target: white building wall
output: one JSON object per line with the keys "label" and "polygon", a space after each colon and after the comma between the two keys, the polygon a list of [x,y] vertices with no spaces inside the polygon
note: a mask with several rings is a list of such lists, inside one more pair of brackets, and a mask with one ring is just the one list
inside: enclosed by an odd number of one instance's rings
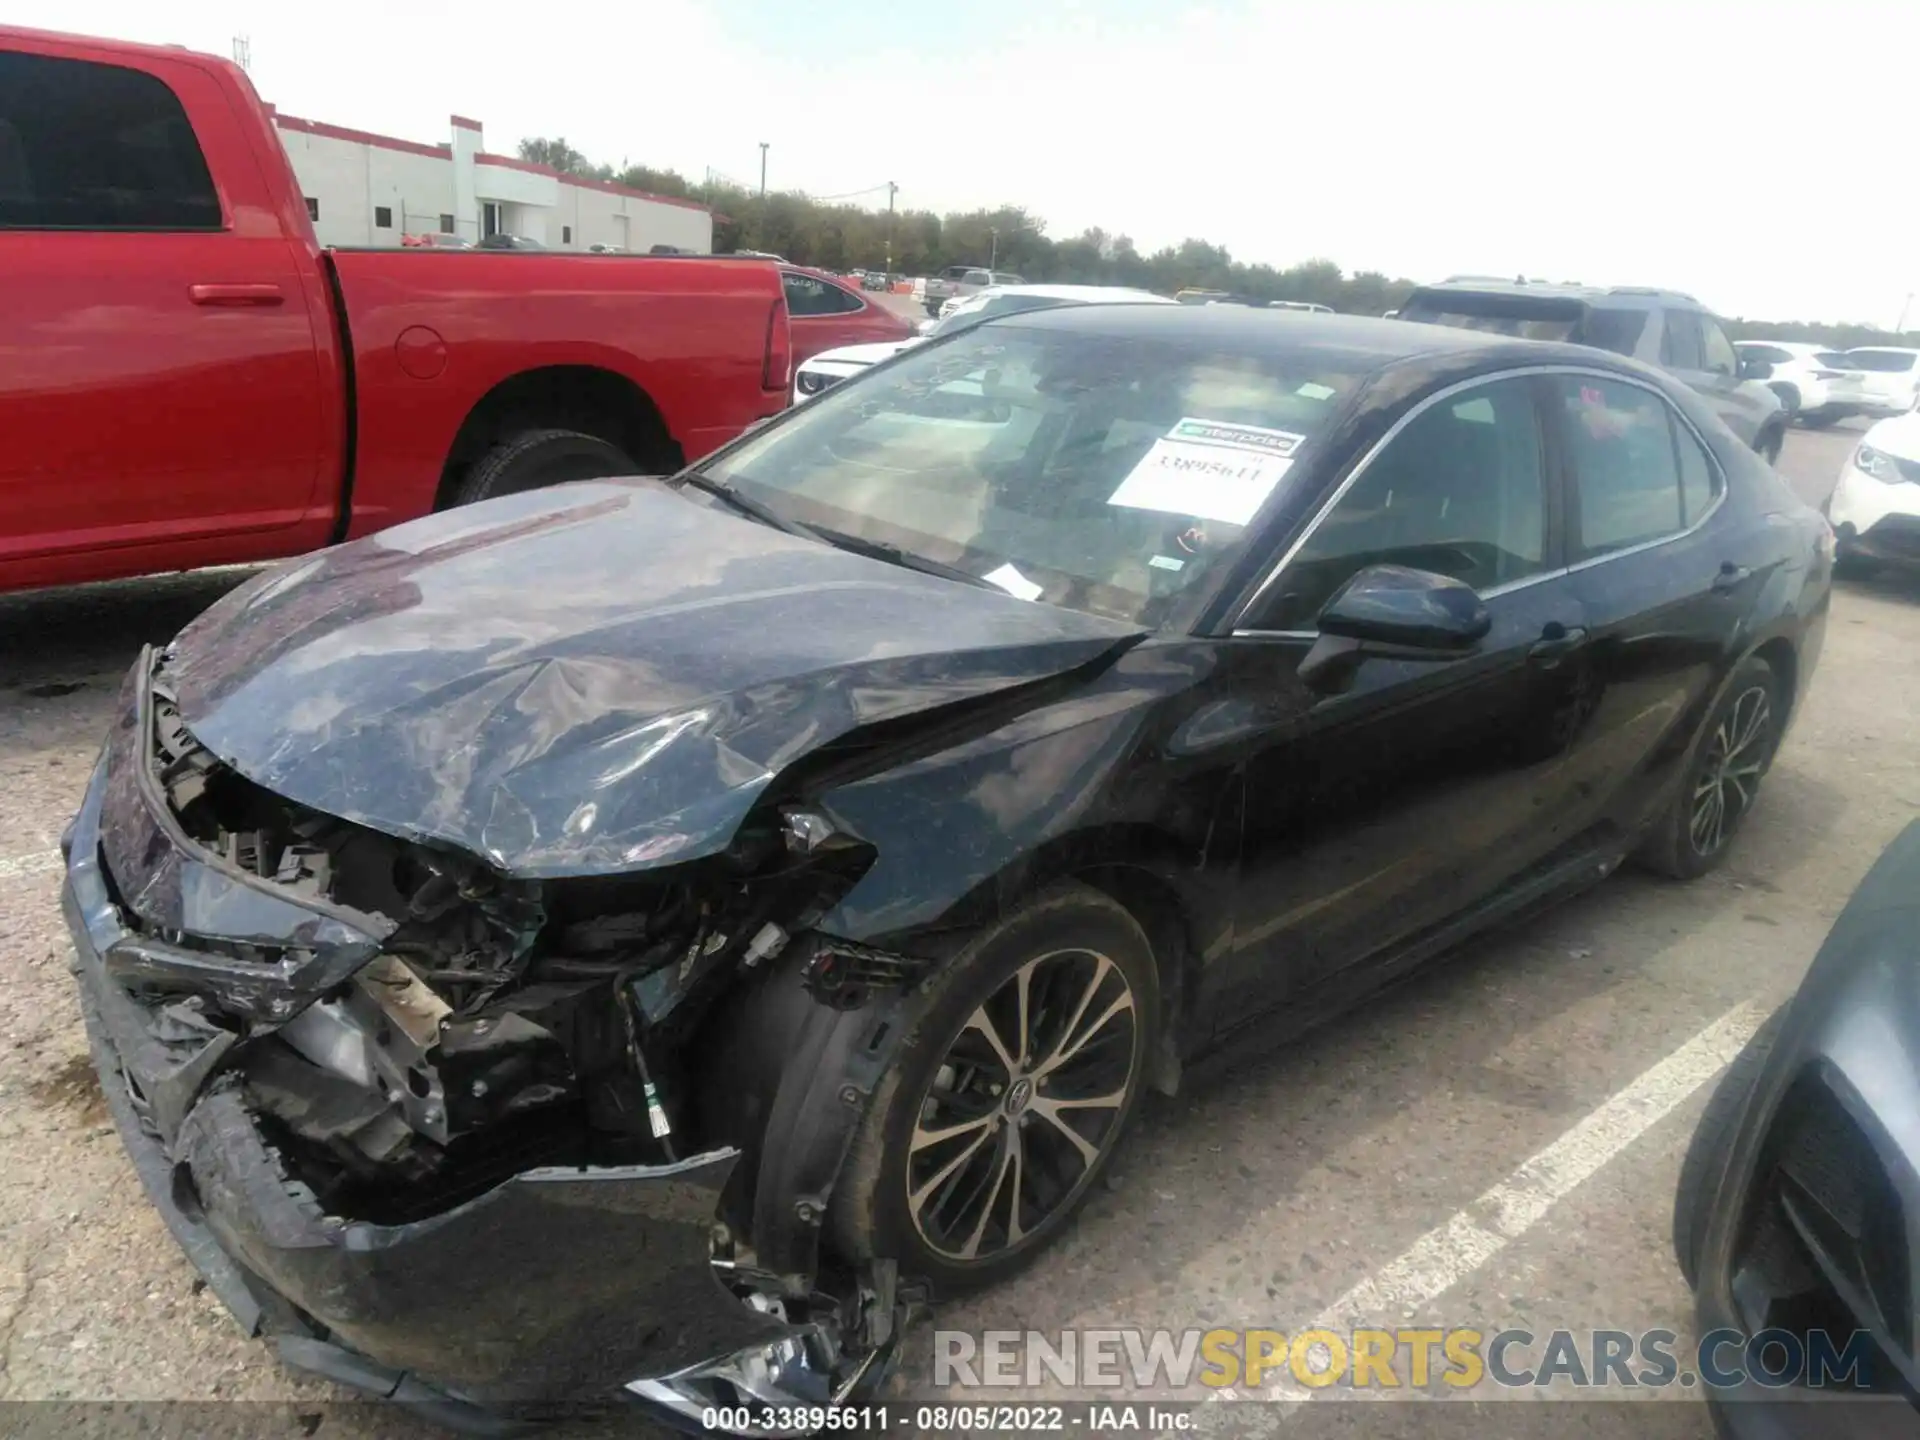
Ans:
{"label": "white building wall", "polygon": [[[702,253],[712,251],[712,214],[703,208],[677,204],[484,157],[481,132],[476,122],[454,117],[450,144],[434,148],[276,115],[279,132],[305,196],[317,205],[316,234],[323,245],[398,246],[403,235],[439,232],[450,216],[453,233],[475,242],[482,237],[482,205],[500,204],[502,229],[558,249],[586,250],[597,243],[643,253],[656,244]],[[390,225],[378,225],[382,208]]]}

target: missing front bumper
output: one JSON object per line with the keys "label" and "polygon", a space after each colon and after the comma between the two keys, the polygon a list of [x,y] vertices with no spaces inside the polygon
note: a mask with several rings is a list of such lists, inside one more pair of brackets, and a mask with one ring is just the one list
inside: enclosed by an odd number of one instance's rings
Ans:
{"label": "missing front bumper", "polygon": [[195,1266],[249,1335],[279,1337],[287,1361],[424,1410],[435,1420],[474,1428],[493,1415],[533,1417],[623,1395],[633,1380],[670,1376],[796,1338],[804,1332],[743,1303],[723,1285],[710,1257],[718,1199],[738,1156],[728,1148],[665,1166],[546,1169],[524,1172],[450,1211],[411,1224],[382,1226],[325,1214],[287,1169],[234,1088],[209,1080],[234,1042],[230,1035],[166,1037],[166,1015],[135,998],[108,974],[101,952],[123,929],[98,865],[101,775],[97,774],[73,831],[63,902],[93,1057],[116,1124],[148,1195]]}

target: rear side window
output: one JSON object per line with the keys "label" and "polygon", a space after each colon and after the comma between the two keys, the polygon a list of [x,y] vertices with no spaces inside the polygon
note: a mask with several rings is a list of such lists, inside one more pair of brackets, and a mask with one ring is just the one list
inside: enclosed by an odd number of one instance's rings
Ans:
{"label": "rear side window", "polygon": [[1697,371],[1704,370],[1701,329],[1698,316],[1690,311],[1668,309],[1665,313],[1661,352],[1661,364],[1673,369]]}
{"label": "rear side window", "polygon": [[1866,348],[1850,350],[1846,356],[1850,368],[1881,373],[1905,373],[1914,369],[1917,356],[1912,352],[1899,350]]}
{"label": "rear side window", "polygon": [[163,81],[147,73],[118,66],[0,50],[0,229],[145,230],[216,230],[222,227],[221,207],[203,155],[179,99]]}
{"label": "rear side window", "polygon": [[821,316],[848,313],[863,308],[863,302],[851,293],[820,278],[795,272],[783,272],[783,282],[790,315],[797,317]]}
{"label": "rear side window", "polygon": [[1793,354],[1777,347],[1760,344],[1742,344],[1736,347],[1741,355],[1775,365],[1787,364],[1792,362],[1794,358]]}
{"label": "rear side window", "polygon": [[1574,547],[1577,558],[1586,559],[1664,538],[1688,528],[1706,513],[1716,493],[1716,471],[1698,440],[1660,396],[1638,385],[1591,376],[1571,375],[1555,378],[1561,397],[1566,446],[1575,481]]}
{"label": "rear side window", "polygon": [[1649,311],[1635,309],[1594,309],[1588,313],[1581,327],[1578,343],[1628,356],[1636,354],[1644,334]]}

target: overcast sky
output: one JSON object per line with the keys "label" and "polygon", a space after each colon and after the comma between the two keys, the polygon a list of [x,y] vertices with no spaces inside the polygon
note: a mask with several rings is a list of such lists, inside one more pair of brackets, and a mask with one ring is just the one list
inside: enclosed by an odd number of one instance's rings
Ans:
{"label": "overcast sky", "polygon": [[1893,323],[1920,280],[1920,108],[1911,79],[1920,46],[1920,0],[1857,0],[1830,10],[1749,0],[1446,0],[1184,3],[1180,0],[980,0],[935,6],[863,0],[579,0],[542,4],[339,0],[279,8],[230,0],[12,0],[8,22],[178,44],[223,54],[244,33],[261,94],[291,114],[426,141],[444,140],[452,111],[483,120],[488,148],[509,153],[522,135],[561,135],[595,160],[636,162],[757,183],[761,140],[770,142],[769,184],[828,196],[898,181],[902,205],[946,210],[1013,203],[1043,217],[1056,238],[1099,224],[1148,250],[1193,235],[1225,245],[1238,259],[1283,265],[1314,257],[1424,280],[1458,271],[1683,288],[1725,314]]}

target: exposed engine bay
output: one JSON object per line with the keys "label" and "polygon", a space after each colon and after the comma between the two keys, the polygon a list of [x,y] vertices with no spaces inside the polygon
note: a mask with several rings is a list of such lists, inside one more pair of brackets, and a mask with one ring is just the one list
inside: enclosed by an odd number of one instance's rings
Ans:
{"label": "exposed engine bay", "polygon": [[[375,918],[390,926],[379,955],[282,1025],[235,1050],[235,1066],[258,1113],[272,1123],[296,1173],[330,1212],[391,1224],[442,1211],[516,1172],[544,1164],[654,1164],[691,1154],[682,1132],[697,1119],[691,1092],[700,1060],[689,1048],[719,998],[741,974],[769,962],[861,873],[865,855],[815,814],[790,810],[741,835],[726,853],[662,873],[538,882],[502,877],[465,854],[405,841],[305,809],[257,787],[194,742],[159,677],[152,703],[154,778],[188,838],[235,869],[295,895]],[[849,1004],[843,976],[867,958],[821,954],[823,1001]]]}

